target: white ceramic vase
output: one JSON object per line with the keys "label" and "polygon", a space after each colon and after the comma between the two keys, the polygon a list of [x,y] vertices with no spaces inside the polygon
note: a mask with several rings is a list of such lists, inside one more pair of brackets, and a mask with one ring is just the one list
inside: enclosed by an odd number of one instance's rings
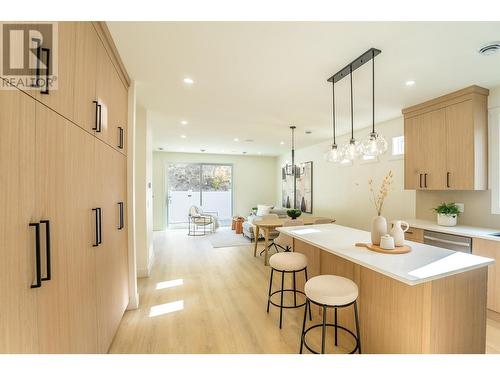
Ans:
{"label": "white ceramic vase", "polygon": [[380,240],[381,236],[387,234],[387,223],[386,219],[382,216],[375,216],[372,220],[371,238],[372,244],[376,245],[380,245]]}
{"label": "white ceramic vase", "polygon": [[457,216],[459,216],[455,214],[449,215],[441,214],[437,214],[437,221],[438,225],[443,226],[456,226],[457,224]]}

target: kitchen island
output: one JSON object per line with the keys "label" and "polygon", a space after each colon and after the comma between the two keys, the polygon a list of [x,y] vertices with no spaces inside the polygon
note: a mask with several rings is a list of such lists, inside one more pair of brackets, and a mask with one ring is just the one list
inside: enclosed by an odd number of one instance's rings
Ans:
{"label": "kitchen island", "polygon": [[[333,224],[324,224],[304,227],[283,227],[278,230],[294,238],[294,250],[307,255],[309,277],[324,274],[333,274],[346,277],[356,282],[359,288],[359,302],[361,338],[364,353],[484,353],[486,336],[486,302],[488,266],[495,260],[468,254],[460,253],[428,245],[407,241],[413,250],[405,254],[384,254],[354,246],[359,242],[371,242],[369,232]],[[339,322],[350,329],[354,328],[353,313],[348,309],[339,309]],[[303,280],[298,280],[298,287],[302,288]]]}

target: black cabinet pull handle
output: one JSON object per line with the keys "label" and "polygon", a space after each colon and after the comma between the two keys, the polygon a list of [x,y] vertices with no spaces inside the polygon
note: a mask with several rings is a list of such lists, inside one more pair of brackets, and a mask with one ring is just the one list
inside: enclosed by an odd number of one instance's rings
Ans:
{"label": "black cabinet pull handle", "polygon": [[102,108],[101,104],[97,104],[98,109],[99,113],[98,120],[98,125],[96,131],[97,132],[101,132],[102,128]]}
{"label": "black cabinet pull handle", "polygon": [[100,208],[98,208],[99,216],[99,244],[102,244],[102,209]]}
{"label": "black cabinet pull handle", "polygon": [[95,213],[95,241],[93,245],[93,247],[95,247],[99,246],[99,222],[98,224],[99,218],[99,209],[97,208],[92,208],[92,212],[93,210]]}
{"label": "black cabinet pull handle", "polygon": [[422,184],[422,174],[419,174],[419,187],[422,188],[423,187]]}
{"label": "black cabinet pull handle", "polygon": [[118,127],[119,131],[119,143],[118,148],[123,149],[124,145],[124,141],[123,136],[124,135],[123,131],[124,131],[122,127]]}
{"label": "black cabinet pull handle", "polygon": [[31,285],[31,288],[39,288],[42,286],[41,271],[41,265],[40,244],[40,224],[38,223],[30,223],[29,226],[31,227],[35,227],[35,248],[36,270],[36,283]]}
{"label": "black cabinet pull handle", "polygon": [[47,281],[51,280],[51,250],[50,221],[48,220],[41,220],[40,222],[41,224],[45,224],[46,234],[45,233],[46,239],[46,277],[42,277],[41,280],[43,281]]}
{"label": "black cabinet pull handle", "polygon": [[36,87],[36,88],[40,87],[40,65],[41,53],[41,49],[40,44],[41,46],[41,40],[38,38],[32,38],[32,41],[37,43],[36,54],[36,66],[35,81],[32,85],[32,87]]}
{"label": "black cabinet pull handle", "polygon": [[447,186],[447,188],[450,188],[450,172],[447,172],[446,182]]}
{"label": "black cabinet pull handle", "polygon": [[46,48],[41,48],[42,51],[46,53],[46,60],[45,79],[45,89],[41,91],[41,94],[49,94],[49,86],[50,66],[50,49]]}
{"label": "black cabinet pull handle", "polygon": [[92,129],[97,131],[98,129],[99,106],[98,101],[95,101],[94,99],[93,103],[95,104],[95,123],[93,128]]}
{"label": "black cabinet pull handle", "polygon": [[424,176],[424,187],[427,188],[427,173],[425,173]]}
{"label": "black cabinet pull handle", "polygon": [[118,230],[120,230],[124,228],[124,203],[122,202],[118,202],[119,210],[119,225]]}

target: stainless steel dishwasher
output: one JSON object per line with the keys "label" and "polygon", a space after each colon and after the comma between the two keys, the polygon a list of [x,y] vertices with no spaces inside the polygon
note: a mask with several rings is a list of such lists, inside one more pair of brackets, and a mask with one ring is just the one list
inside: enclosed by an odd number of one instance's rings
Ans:
{"label": "stainless steel dishwasher", "polygon": [[437,232],[432,231],[424,230],[424,243],[427,244],[452,250],[461,252],[470,253],[472,252],[472,239],[469,237],[454,235]]}

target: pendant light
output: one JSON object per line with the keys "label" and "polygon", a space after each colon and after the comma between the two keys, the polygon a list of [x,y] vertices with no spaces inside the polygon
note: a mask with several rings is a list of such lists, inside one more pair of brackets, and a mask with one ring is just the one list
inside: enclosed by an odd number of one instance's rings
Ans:
{"label": "pendant light", "polygon": [[362,155],[370,157],[375,157],[385,153],[387,151],[388,147],[387,141],[379,134],[375,130],[375,81],[374,77],[375,73],[374,69],[375,53],[372,49],[372,130],[368,137],[363,140],[361,146]]}
{"label": "pendant light", "polygon": [[290,164],[286,163],[285,168],[285,174],[290,176],[294,176],[299,179],[304,172],[304,166],[302,163],[297,165],[295,163],[295,153],[294,136],[294,132],[296,128],[296,126],[290,126],[291,132],[291,149],[292,163]]}
{"label": "pendant light", "polygon": [[352,161],[359,157],[361,153],[360,143],[354,138],[354,122],[353,99],[353,87],[352,76],[353,72],[352,69],[352,65],[349,66],[350,84],[350,90],[351,112],[351,139],[341,147],[341,152],[343,156],[343,161]]}
{"label": "pendant light", "polygon": [[335,83],[332,79],[332,113],[333,135],[333,142],[331,148],[325,155],[325,159],[329,162],[335,163],[339,163],[343,160],[343,156],[340,149],[336,143],[336,139],[335,106]]}

